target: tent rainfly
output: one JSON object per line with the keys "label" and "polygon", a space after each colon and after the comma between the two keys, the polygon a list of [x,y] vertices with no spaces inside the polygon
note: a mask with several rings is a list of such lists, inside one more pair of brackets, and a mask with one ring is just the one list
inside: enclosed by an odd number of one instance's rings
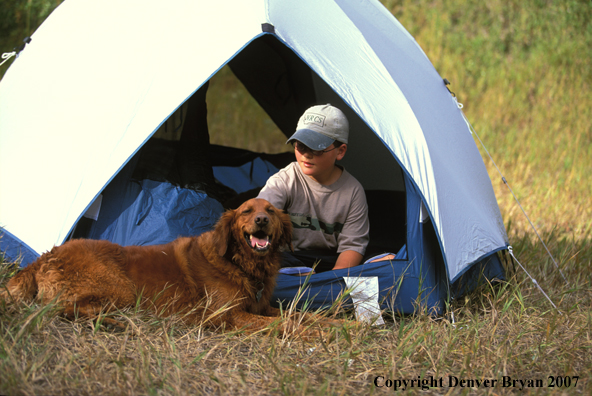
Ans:
{"label": "tent rainfly", "polygon": [[[290,137],[302,112],[311,105],[328,102],[343,109],[350,121],[350,149],[342,165],[363,184],[368,199],[371,227],[369,252],[397,252],[396,259],[310,276],[304,296],[316,308],[332,303],[346,287],[344,277],[375,280],[381,307],[411,314],[420,306],[441,311],[446,301],[473,287],[477,280],[505,276],[497,252],[507,249],[507,237],[493,188],[466,121],[456,101],[416,41],[377,0],[303,0],[292,2],[275,0],[191,1],[107,1],[69,0],[62,3],[32,35],[32,39],[8,69],[0,85],[0,247],[9,260],[20,259],[25,266],[48,249],[73,237],[105,238],[123,244],[146,244],[166,242],[180,235],[195,235],[209,229],[223,210],[223,203],[238,193],[262,186],[267,178],[285,164],[286,156],[256,153],[208,144],[205,97],[209,79],[227,65],[285,135]],[[293,299],[305,278],[280,274],[273,303]]]}

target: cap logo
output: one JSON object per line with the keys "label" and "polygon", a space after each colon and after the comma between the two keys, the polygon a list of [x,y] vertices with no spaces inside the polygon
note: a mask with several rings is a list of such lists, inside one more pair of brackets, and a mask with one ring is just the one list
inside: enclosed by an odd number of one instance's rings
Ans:
{"label": "cap logo", "polygon": [[326,116],[312,113],[307,113],[309,114],[305,114],[303,118],[303,122],[305,125],[312,124],[318,125],[320,127],[324,127],[326,118]]}

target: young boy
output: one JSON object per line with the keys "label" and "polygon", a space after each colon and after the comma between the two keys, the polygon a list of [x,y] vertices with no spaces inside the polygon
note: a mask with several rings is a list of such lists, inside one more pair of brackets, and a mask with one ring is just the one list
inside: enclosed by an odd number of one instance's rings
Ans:
{"label": "young boy", "polygon": [[296,161],[287,166],[269,179],[257,197],[267,200],[278,208],[286,211],[292,217],[294,254],[286,254],[284,266],[304,266],[311,267],[318,262],[316,272],[341,269],[356,266],[361,262],[369,240],[369,225],[367,205],[364,190],[360,183],[342,167],[336,164],[336,160],[342,160],[347,150],[349,124],[345,115],[337,108],[328,104],[314,106],[305,111],[298,123],[296,132],[286,142],[294,144]]}

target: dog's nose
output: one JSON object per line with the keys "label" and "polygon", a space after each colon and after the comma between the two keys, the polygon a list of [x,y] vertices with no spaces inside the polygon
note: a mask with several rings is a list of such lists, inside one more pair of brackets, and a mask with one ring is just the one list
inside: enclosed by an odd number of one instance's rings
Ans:
{"label": "dog's nose", "polygon": [[262,226],[268,224],[269,220],[269,218],[264,214],[258,214],[255,219],[255,223],[260,226]]}

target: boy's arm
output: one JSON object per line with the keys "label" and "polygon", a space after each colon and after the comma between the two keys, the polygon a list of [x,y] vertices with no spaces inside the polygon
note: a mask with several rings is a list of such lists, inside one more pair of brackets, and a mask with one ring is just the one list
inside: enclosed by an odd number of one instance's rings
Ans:
{"label": "boy's arm", "polygon": [[334,267],[333,270],[348,268],[356,266],[360,264],[363,258],[361,254],[355,251],[351,250],[346,250],[339,254],[338,258]]}
{"label": "boy's arm", "polygon": [[338,251],[342,250],[340,252],[333,270],[353,267],[361,264],[363,257],[363,253],[367,246],[369,239],[369,228],[368,209],[365,194],[363,188],[359,184],[359,188],[354,191],[348,214],[342,231],[338,238]]}

